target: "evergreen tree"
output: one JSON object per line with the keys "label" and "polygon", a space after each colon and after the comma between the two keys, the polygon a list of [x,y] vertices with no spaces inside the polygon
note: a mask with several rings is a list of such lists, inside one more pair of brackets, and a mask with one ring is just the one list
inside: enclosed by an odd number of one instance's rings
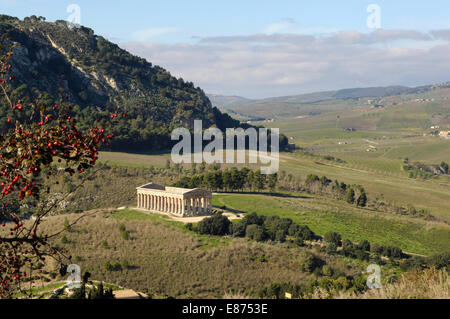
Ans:
{"label": "evergreen tree", "polygon": [[345,199],[348,203],[353,204],[355,203],[355,192],[353,188],[348,188]]}
{"label": "evergreen tree", "polygon": [[365,192],[366,191],[362,191],[359,197],[358,198],[357,202],[357,206],[364,207],[366,207],[367,203],[367,196]]}

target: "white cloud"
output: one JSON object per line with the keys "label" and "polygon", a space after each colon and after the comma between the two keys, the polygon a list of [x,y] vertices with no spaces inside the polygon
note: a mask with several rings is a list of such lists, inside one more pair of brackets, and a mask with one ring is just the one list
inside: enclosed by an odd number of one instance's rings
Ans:
{"label": "white cloud", "polygon": [[[405,85],[421,85],[449,80],[450,69],[448,31],[443,30],[426,33],[403,30],[379,30],[372,33],[361,33],[353,31],[345,31],[325,36],[317,36],[293,34],[261,34],[245,36],[216,37],[199,39],[197,43],[168,44],[145,42],[124,42],[121,46],[136,54],[146,58],[150,61],[167,69],[173,74],[193,82],[209,93],[234,94],[250,97],[261,97],[276,96],[360,86]],[[408,42],[407,46],[397,42]]]}

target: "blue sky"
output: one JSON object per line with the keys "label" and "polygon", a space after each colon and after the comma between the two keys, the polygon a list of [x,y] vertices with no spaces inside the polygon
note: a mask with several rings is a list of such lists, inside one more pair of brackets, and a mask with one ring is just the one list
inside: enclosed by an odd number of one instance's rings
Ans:
{"label": "blue sky", "polygon": [[371,31],[366,26],[368,4],[377,3],[382,10],[382,27],[386,29],[409,29],[424,30],[450,28],[449,20],[450,2],[445,0],[431,1],[407,1],[403,0],[375,1],[348,0],[344,1],[326,0],[309,1],[293,0],[286,1],[262,0],[240,0],[214,1],[210,0],[172,1],[168,0],[162,1],[127,1],[81,0],[77,1],[45,0],[35,1],[27,0],[0,0],[1,12],[21,18],[34,14],[45,16],[48,20],[65,19],[70,15],[66,11],[68,4],[78,4],[81,9],[81,24],[92,28],[98,33],[120,41],[136,40],[136,32],[154,29],[167,29],[168,32],[145,39],[165,42],[177,42],[192,41],[192,36],[243,35],[265,32],[270,25],[291,21],[297,25],[291,29],[297,32],[305,31],[309,33],[322,30],[357,30],[363,32]]}
{"label": "blue sky", "polygon": [[[21,18],[32,15],[45,16],[50,21],[68,18],[67,5],[78,4],[81,10],[81,23],[132,52],[166,68],[175,75],[193,81],[208,92],[220,94],[232,94],[254,97],[292,94],[345,87],[400,84],[409,85],[418,85],[446,80],[446,64],[439,72],[433,73],[434,66],[430,60],[437,58],[434,48],[447,49],[448,43],[447,38],[423,39],[416,34],[412,36],[407,31],[426,35],[432,30],[450,30],[450,1],[375,1],[348,0],[344,1],[257,0],[225,1],[202,0],[180,1],[134,1],[72,0],[68,1],[54,0],[0,0],[0,12]],[[377,4],[381,10],[380,21],[382,30],[395,31],[395,36],[383,34],[382,40],[361,40],[361,36],[377,32],[367,27],[366,20],[370,14],[366,10],[371,3]],[[396,58],[399,54],[411,60],[405,73],[396,66]],[[359,52],[359,56],[350,56],[347,58],[360,61],[362,71],[345,59],[345,52]],[[376,69],[367,67],[372,63],[383,63],[384,73],[372,74]],[[387,60],[380,61],[376,55],[392,53],[391,65]],[[351,39],[352,50],[335,39]],[[314,37],[312,41],[300,42],[298,38],[306,35]],[[290,40],[280,39],[283,35],[289,35]],[[392,75],[386,73],[392,65]],[[324,37],[332,41],[318,41]],[[314,52],[308,43],[314,43]],[[267,38],[255,38],[257,34]],[[369,49],[372,55],[367,59]]]}

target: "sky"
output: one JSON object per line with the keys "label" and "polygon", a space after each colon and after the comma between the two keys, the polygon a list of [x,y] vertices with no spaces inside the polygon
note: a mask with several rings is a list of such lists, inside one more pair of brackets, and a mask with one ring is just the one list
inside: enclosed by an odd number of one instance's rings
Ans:
{"label": "sky", "polygon": [[450,67],[450,0],[411,1],[349,0],[344,1],[326,0],[305,1],[297,0],[247,0],[207,1],[201,0],[179,1],[172,0],[158,1],[49,0],[0,0],[0,13],[22,18],[32,15],[43,16],[49,21],[61,19],[80,23],[131,52],[167,69],[175,76],[191,81],[208,93],[256,98],[291,95],[345,88],[396,85],[415,86],[449,81]]}

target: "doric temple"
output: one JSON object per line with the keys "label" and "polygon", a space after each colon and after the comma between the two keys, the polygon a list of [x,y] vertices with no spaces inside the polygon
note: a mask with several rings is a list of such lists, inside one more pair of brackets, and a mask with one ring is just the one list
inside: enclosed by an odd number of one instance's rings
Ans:
{"label": "doric temple", "polygon": [[158,212],[170,213],[180,217],[199,216],[212,215],[212,193],[208,191],[196,188],[197,189],[189,189],[170,187],[151,183],[138,187],[137,188],[137,208]]}

